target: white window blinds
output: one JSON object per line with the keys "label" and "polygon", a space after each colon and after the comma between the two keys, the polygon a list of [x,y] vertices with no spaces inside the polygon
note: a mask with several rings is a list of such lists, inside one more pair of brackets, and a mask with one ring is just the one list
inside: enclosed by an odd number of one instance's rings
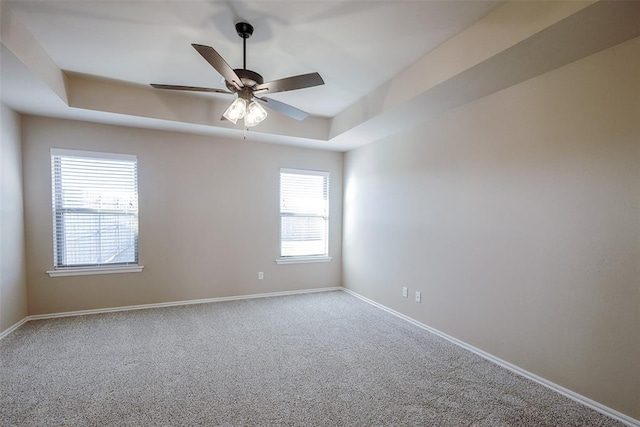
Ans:
{"label": "white window blinds", "polygon": [[98,266],[109,266],[138,264],[138,205],[137,182],[137,158],[132,155],[113,154],[51,149],[52,171],[52,193],[54,240],[54,267],[59,268]]}
{"label": "white window blinds", "polygon": [[290,169],[280,169],[280,205],[281,227],[281,257],[328,256],[329,188],[329,172]]}

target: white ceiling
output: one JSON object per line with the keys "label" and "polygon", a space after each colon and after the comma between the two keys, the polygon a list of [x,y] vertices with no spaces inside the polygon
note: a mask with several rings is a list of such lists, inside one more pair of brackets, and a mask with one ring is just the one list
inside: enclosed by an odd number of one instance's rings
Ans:
{"label": "white ceiling", "polygon": [[20,0],[7,3],[61,70],[140,84],[161,83],[224,88],[220,76],[189,44],[195,43],[213,46],[233,68],[242,68],[242,40],[235,32],[234,23],[245,20],[255,27],[254,36],[248,40],[247,67],[263,75],[266,81],[317,71],[326,81],[325,86],[274,95],[273,97],[317,116],[332,117],[498,6],[498,1],[240,1],[30,1]]}
{"label": "white ceiling", "polygon": [[154,90],[148,84],[153,83],[224,88],[221,76],[189,45],[193,43],[213,46],[233,68],[242,68],[242,40],[235,32],[234,23],[248,20],[256,29],[248,41],[247,67],[263,75],[266,81],[317,71],[326,85],[269,96],[311,113],[302,123],[274,112],[248,134],[251,140],[342,151],[348,151],[462,105],[640,35],[640,1],[434,0],[253,1],[63,0],[1,0],[0,102],[22,113],[235,138],[243,138],[242,125],[219,120],[230,99],[226,95]]}

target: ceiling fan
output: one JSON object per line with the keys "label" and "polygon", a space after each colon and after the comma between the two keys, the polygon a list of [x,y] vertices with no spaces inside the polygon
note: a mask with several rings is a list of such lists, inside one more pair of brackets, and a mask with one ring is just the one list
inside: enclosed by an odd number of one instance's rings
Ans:
{"label": "ceiling fan", "polygon": [[208,63],[222,75],[225,80],[228,91],[222,89],[160,84],[151,84],[153,88],[185,91],[208,92],[227,94],[237,94],[237,99],[225,110],[223,118],[235,123],[242,118],[246,127],[255,126],[267,117],[267,113],[261,105],[297,120],[304,120],[309,114],[292,106],[273,99],[258,95],[295,90],[321,85],[325,83],[317,72],[289,77],[264,83],[262,76],[256,72],[246,68],[246,41],[253,33],[253,26],[245,22],[240,22],[235,25],[237,33],[243,40],[243,69],[232,69],[217,51],[208,45],[191,44]]}

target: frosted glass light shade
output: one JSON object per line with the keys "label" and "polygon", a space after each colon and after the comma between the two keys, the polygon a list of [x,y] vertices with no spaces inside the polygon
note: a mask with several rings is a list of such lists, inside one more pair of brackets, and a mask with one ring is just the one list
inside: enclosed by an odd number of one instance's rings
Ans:
{"label": "frosted glass light shade", "polygon": [[249,104],[246,110],[246,115],[244,119],[245,126],[250,127],[254,126],[261,122],[267,117],[267,113],[265,109],[259,104],[255,100]]}
{"label": "frosted glass light shade", "polygon": [[243,98],[238,98],[233,101],[231,105],[226,109],[223,115],[226,119],[230,121],[235,125],[239,119],[245,118],[246,110],[246,102]]}

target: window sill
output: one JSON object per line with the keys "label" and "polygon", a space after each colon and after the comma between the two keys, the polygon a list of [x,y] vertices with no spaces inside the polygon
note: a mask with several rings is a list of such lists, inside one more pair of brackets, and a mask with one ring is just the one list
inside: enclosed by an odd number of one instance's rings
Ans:
{"label": "window sill", "polygon": [[309,263],[313,263],[330,262],[332,259],[332,257],[326,256],[307,256],[305,257],[283,257],[276,259],[276,264],[288,264]]}
{"label": "window sill", "polygon": [[50,277],[74,276],[87,275],[107,274],[122,273],[133,273],[142,272],[144,267],[139,265],[130,265],[126,266],[102,267],[83,267],[51,270],[46,272]]}

